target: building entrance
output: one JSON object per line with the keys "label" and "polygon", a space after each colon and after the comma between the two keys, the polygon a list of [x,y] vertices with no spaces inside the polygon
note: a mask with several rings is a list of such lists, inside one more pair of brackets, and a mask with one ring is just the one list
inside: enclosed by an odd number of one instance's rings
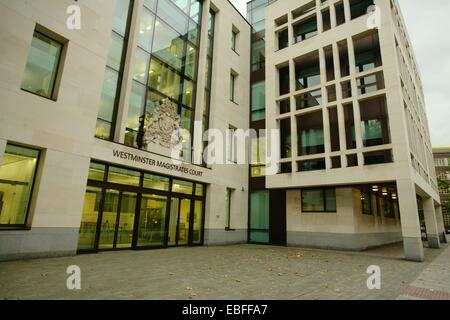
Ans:
{"label": "building entrance", "polygon": [[78,247],[78,252],[94,252],[108,250],[131,249],[146,249],[173,246],[203,245],[203,232],[205,188],[203,184],[151,174],[143,173],[96,163],[91,166],[79,234]]}

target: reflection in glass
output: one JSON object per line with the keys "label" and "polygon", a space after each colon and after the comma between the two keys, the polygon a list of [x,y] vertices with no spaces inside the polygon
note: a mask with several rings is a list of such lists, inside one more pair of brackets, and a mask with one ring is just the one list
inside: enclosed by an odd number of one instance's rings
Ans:
{"label": "reflection in glass", "polygon": [[25,225],[32,188],[34,181],[39,151],[7,144],[0,169],[0,225]]}
{"label": "reflection in glass", "polygon": [[88,180],[103,181],[106,168],[106,165],[101,164],[92,162],[91,161],[90,165],[88,177]]}
{"label": "reflection in glass", "polygon": [[152,41],[153,32],[154,16],[151,12],[144,8],[141,13],[139,29],[137,40],[137,44],[142,48],[149,52],[150,52],[150,49]]}
{"label": "reflection in glass", "polygon": [[116,248],[131,248],[133,236],[134,225],[137,197],[136,193],[123,193],[121,197],[121,207],[118,226]]}
{"label": "reflection in glass", "polygon": [[181,11],[168,0],[159,0],[158,3],[158,10],[157,8],[158,16],[164,21],[165,21],[181,34],[186,34],[187,29],[188,19],[186,15],[181,12]]}
{"label": "reflection in glass", "polygon": [[116,226],[117,215],[119,196],[119,192],[114,190],[107,190],[105,194],[105,198],[103,207],[103,211],[101,225],[99,243],[99,249],[112,249],[114,246],[114,241]]}
{"label": "reflection in glass", "polygon": [[165,222],[167,203],[167,196],[147,195],[145,193],[142,197],[140,212],[137,246],[163,246],[164,244],[165,231],[166,221]]}
{"label": "reflection in glass", "polygon": [[108,49],[107,65],[117,71],[121,70],[120,69],[122,58],[123,47],[124,43],[123,42],[123,38],[115,33],[116,32],[112,32],[111,38],[111,42],[109,50]]}
{"label": "reflection in glass", "polygon": [[168,239],[168,244],[169,246],[173,246],[177,244],[177,232],[178,220],[179,202],[181,201],[177,198],[173,198],[171,199],[170,212],[169,226]]}
{"label": "reflection in glass", "polygon": [[130,0],[119,0],[121,1],[117,1],[117,5],[115,14],[113,22],[113,30],[119,34],[123,36],[125,36],[126,31],[127,27],[127,22],[129,13],[130,5]]}
{"label": "reflection in glass", "polygon": [[149,86],[154,89],[159,91],[174,99],[178,99],[180,92],[180,76],[166,66],[162,64],[155,59],[152,59],[150,67],[149,80]]}
{"label": "reflection in glass", "polygon": [[138,132],[140,125],[140,118],[143,114],[143,109],[145,98],[146,90],[145,86],[135,81],[132,81],[132,84],[130,100],[128,111],[127,119],[127,128]]}
{"label": "reflection in glass", "polygon": [[187,245],[189,241],[189,223],[190,217],[191,211],[190,213],[191,200],[186,199],[182,199],[181,201],[179,217],[178,228],[178,245]]}
{"label": "reflection in glass", "polygon": [[105,139],[109,139],[111,132],[110,127],[112,122],[113,114],[115,103],[116,93],[118,82],[118,73],[111,69],[107,68],[105,69],[105,73],[101,97],[101,101],[97,124],[96,133],[97,137]]}
{"label": "reflection in glass", "polygon": [[175,31],[163,22],[157,19],[156,26],[155,35],[155,39],[153,43],[152,54],[173,67],[177,70],[181,72],[182,63],[184,56],[184,45],[185,43],[180,34]]}
{"label": "reflection in glass", "polygon": [[198,196],[203,196],[204,194],[204,185],[197,183],[195,189],[195,195]]}
{"label": "reflection in glass", "polygon": [[194,79],[196,68],[197,70],[197,51],[193,46],[189,45],[187,47],[186,61],[185,66],[185,75],[192,79]]}
{"label": "reflection in glass", "polygon": [[137,48],[134,64],[133,78],[141,83],[146,84],[147,82],[147,73],[150,57],[150,55],[143,50],[139,48]]}
{"label": "reflection in glass", "polygon": [[21,88],[47,98],[52,98],[54,83],[56,78],[57,70],[62,48],[61,44],[47,37],[40,33],[35,31],[33,37],[25,71],[22,78]]}
{"label": "reflection in glass", "polygon": [[192,243],[195,244],[201,244],[202,236],[202,231],[203,211],[203,203],[204,202],[196,200],[194,206],[193,229],[192,236]]}
{"label": "reflection in glass", "polygon": [[113,183],[121,184],[124,185],[139,186],[140,182],[140,172],[121,168],[110,166],[109,171],[108,178],[108,182]]}
{"label": "reflection in glass", "polygon": [[100,188],[88,187],[87,188],[85,195],[84,205],[82,213],[82,218],[80,227],[79,232],[78,245],[78,249],[94,249],[95,247],[96,230],[97,226],[100,203],[102,195],[102,191]]}
{"label": "reflection in glass", "polygon": [[193,183],[186,181],[178,180],[174,179],[172,183],[172,192],[187,194],[192,194],[193,190]]}
{"label": "reflection in glass", "polygon": [[144,174],[143,186],[146,188],[164,191],[169,191],[169,186],[170,182],[168,177],[166,177],[150,174]]}

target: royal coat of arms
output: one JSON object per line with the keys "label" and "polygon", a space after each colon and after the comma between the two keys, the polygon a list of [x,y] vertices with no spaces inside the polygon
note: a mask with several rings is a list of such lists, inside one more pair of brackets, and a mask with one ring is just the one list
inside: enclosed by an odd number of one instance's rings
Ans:
{"label": "royal coat of arms", "polygon": [[162,103],[156,102],[154,112],[146,112],[145,117],[143,141],[143,145],[146,150],[148,148],[149,143],[159,143],[162,147],[170,148],[182,142],[182,136],[180,130],[180,117],[173,105],[169,100],[166,100]]}

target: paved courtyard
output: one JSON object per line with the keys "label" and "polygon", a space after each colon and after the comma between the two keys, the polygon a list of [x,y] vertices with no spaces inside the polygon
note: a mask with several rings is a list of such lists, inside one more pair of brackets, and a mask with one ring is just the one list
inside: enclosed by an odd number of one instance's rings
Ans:
{"label": "paved courtyard", "polygon": [[[450,273],[449,265],[450,247],[445,246],[440,250],[425,249],[426,259],[425,263],[408,262],[402,259],[402,244],[397,244],[375,249],[360,253],[250,245],[184,248],[176,248],[147,251],[123,251],[59,258],[6,262],[0,263],[0,299],[206,299],[391,299],[412,297],[404,293],[411,289],[411,284],[436,260],[442,255],[444,260],[431,269],[438,273],[446,268],[448,278]],[[81,290],[70,291],[66,287],[66,268],[70,265],[78,265],[81,269]],[[378,265],[381,269],[382,290],[369,290],[366,285],[367,277],[366,270],[369,265]],[[434,281],[439,282],[438,275],[434,275]]]}

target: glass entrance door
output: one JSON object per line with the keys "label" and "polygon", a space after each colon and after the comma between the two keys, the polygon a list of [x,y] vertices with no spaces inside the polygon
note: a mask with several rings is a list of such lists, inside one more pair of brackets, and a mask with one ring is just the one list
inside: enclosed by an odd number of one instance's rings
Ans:
{"label": "glass entrance door", "polygon": [[181,201],[178,226],[178,241],[177,245],[188,245],[189,243],[190,218],[191,214],[191,200],[189,199],[182,199]]}
{"label": "glass entrance door", "polygon": [[168,246],[174,246],[189,245],[190,243],[191,217],[191,207],[192,201],[189,199],[172,198],[171,203],[169,223],[168,242]]}
{"label": "glass entrance door", "polygon": [[114,190],[106,190],[105,195],[100,230],[100,234],[98,248],[103,249],[131,248],[132,244],[134,225],[137,200],[137,193],[121,192]]}

